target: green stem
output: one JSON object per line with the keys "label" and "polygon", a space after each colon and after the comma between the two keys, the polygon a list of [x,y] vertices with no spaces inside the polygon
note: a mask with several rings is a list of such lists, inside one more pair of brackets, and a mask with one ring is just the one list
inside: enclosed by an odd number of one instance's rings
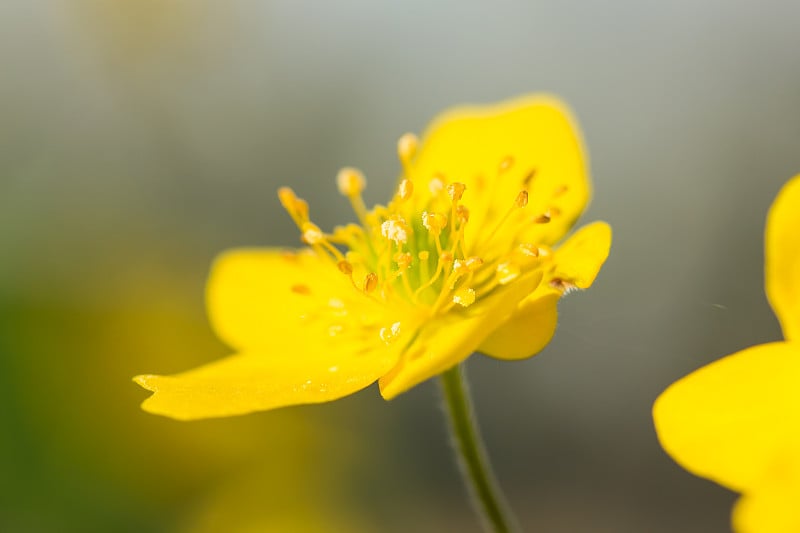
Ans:
{"label": "green stem", "polygon": [[513,518],[505,503],[502,493],[496,482],[482,442],[478,430],[465,380],[460,364],[451,369],[442,373],[440,377],[450,423],[450,429],[454,438],[463,477],[470,487],[474,507],[483,519],[486,530],[496,533],[508,533],[515,530]]}

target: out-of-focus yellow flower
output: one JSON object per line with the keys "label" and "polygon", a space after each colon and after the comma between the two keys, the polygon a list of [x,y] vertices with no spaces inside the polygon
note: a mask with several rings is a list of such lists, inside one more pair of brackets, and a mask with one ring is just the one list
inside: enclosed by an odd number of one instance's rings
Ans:
{"label": "out-of-focus yellow flower", "polygon": [[558,299],[569,290],[590,286],[608,255],[611,237],[609,225],[599,222],[583,227],[557,248],[553,247],[573,225],[589,199],[590,189],[581,142],[568,112],[558,100],[544,96],[530,96],[494,105],[450,110],[435,120],[421,141],[409,133],[397,143],[403,172],[395,195],[387,205],[367,210],[360,195],[366,183],[360,171],[346,167],[337,176],[338,189],[351,202],[360,223],[335,228],[329,235],[310,221],[308,205],[287,188],[279,190],[280,201],[298,225],[307,247],[300,250],[245,249],[226,252],[215,262],[208,286],[208,304],[211,320],[219,335],[237,354],[176,376],[137,376],[136,382],[155,393],[142,404],[147,411],[180,419],[227,416],[291,405],[330,401],[355,392],[379,380],[381,393],[387,400],[461,362],[476,350],[500,359],[521,359],[535,354],[547,344],[555,331]]}
{"label": "out-of-focus yellow flower", "polygon": [[755,346],[724,358],[698,370],[673,384],[659,397],[654,406],[654,421],[662,446],[679,463],[694,474],[705,477],[742,494],[733,512],[734,529],[741,532],[793,533],[800,531],[800,417],[800,273],[800,176],[796,176],[781,190],[768,215],[765,236],[765,271],[767,296],[781,324],[785,341]]}

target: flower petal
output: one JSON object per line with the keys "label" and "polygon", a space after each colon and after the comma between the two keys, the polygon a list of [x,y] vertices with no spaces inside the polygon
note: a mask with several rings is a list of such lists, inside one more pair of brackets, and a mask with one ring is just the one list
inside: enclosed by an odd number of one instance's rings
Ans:
{"label": "flower petal", "polygon": [[238,415],[292,405],[326,402],[351,394],[368,386],[396,364],[399,351],[375,345],[374,350],[360,351],[355,347],[346,344],[328,348],[320,344],[314,352],[298,352],[298,346],[283,346],[279,353],[256,353],[235,355],[174,376],[143,375],[133,378],[138,384],[155,393],[143,402],[142,407],[146,411],[182,420],[187,420]]}
{"label": "flower petal", "polygon": [[381,393],[385,399],[389,400],[416,385],[456,365],[473,353],[491,331],[507,318],[517,305],[520,299],[534,290],[541,280],[541,272],[533,272],[509,284],[501,287],[481,301],[477,302],[462,312],[451,312],[422,327],[415,339],[398,364],[390,373],[380,379]]}
{"label": "flower petal", "polygon": [[732,518],[734,530],[740,533],[795,533],[800,531],[800,509],[797,504],[800,499],[800,485],[788,486],[778,484],[761,487],[741,497],[738,501],[734,509]]}
{"label": "flower petal", "polygon": [[[484,340],[479,349],[481,353],[500,359],[522,359],[536,354],[548,344],[554,334],[557,323],[557,303],[562,294],[558,287],[564,284],[580,288],[588,288],[593,282],[608,256],[611,243],[611,229],[605,222],[596,222],[578,229],[554,254],[555,267],[545,278],[546,283],[542,283],[531,295],[520,303],[514,315]],[[556,283],[556,287],[551,286],[550,282]]]}
{"label": "flower petal", "polygon": [[766,276],[766,291],[769,300],[781,324],[785,339],[800,340],[800,174],[789,181],[782,189],[776,198],[768,214],[765,234]]}
{"label": "flower petal", "polygon": [[776,456],[783,453],[785,447],[799,446],[800,442],[800,426],[797,415],[800,410],[800,397],[797,386],[800,381],[800,345],[780,342],[755,346],[711,363],[674,383],[658,398],[653,407],[655,426],[662,446],[679,464],[696,475],[708,478],[736,491],[743,492],[761,482],[771,470]]}
{"label": "flower petal", "polygon": [[229,251],[219,256],[213,265],[207,288],[207,304],[212,325],[220,338],[238,351],[252,351],[261,346],[274,347],[276,335],[298,340],[305,339],[308,322],[316,319],[325,322],[324,327],[343,326],[357,318],[377,319],[381,314],[372,301],[355,291],[347,277],[340,273],[330,261],[317,255],[308,249],[297,251],[274,249],[240,249]]}
{"label": "flower petal", "polygon": [[420,211],[428,201],[428,183],[437,176],[447,182],[462,182],[467,186],[463,201],[471,211],[470,227],[479,229],[473,234],[467,233],[468,245],[481,249],[480,241],[486,240],[496,223],[513,204],[520,190],[528,190],[528,204],[523,211],[532,217],[551,211],[552,219],[548,224],[522,224],[522,241],[553,244],[573,225],[591,196],[584,153],[576,124],[565,105],[554,97],[543,95],[529,95],[497,104],[484,106],[470,106],[453,109],[436,118],[423,136],[419,151],[412,165],[410,174],[415,182],[415,210]]}

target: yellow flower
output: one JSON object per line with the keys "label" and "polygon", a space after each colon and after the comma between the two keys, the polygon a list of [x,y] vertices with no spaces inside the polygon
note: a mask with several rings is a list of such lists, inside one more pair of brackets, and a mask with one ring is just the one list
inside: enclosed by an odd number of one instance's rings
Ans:
{"label": "yellow flower", "polygon": [[786,184],[777,197],[768,216],[765,235],[766,275],[766,293],[782,327],[785,341],[755,346],[726,357],[694,372],[670,386],[656,401],[653,414],[658,435],[664,449],[686,469],[743,494],[733,511],[733,526],[739,532],[800,532],[800,423],[800,175]]}
{"label": "yellow flower", "polygon": [[366,181],[359,171],[347,167],[337,175],[338,190],[350,200],[359,222],[324,232],[309,219],[308,205],[287,188],[279,190],[280,201],[297,224],[306,247],[300,250],[243,249],[225,252],[214,264],[206,292],[211,321],[221,339],[233,348],[235,355],[175,376],[138,376],[135,382],[155,393],[143,403],[144,410],[180,419],[228,416],[290,405],[325,402],[349,395],[379,380],[381,394],[387,400],[465,360],[475,350],[500,359],[521,359],[535,354],[549,342],[556,327],[558,299],[571,289],[590,287],[609,251],[611,234],[608,224],[597,222],[581,228],[558,248],[554,248],[582,212],[591,194],[581,142],[565,106],[550,96],[529,96],[493,105],[455,109],[443,114],[430,126],[421,143],[409,133],[397,143],[403,173],[389,205],[366,210],[361,195]]}

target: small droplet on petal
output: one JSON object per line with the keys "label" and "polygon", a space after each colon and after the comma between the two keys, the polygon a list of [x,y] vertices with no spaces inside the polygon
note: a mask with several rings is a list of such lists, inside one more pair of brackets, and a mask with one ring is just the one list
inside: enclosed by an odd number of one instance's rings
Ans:
{"label": "small droplet on petal", "polygon": [[471,288],[465,288],[459,290],[455,292],[452,299],[454,303],[458,304],[464,307],[468,307],[470,305],[474,302],[476,298],[475,291]]}
{"label": "small droplet on petal", "polygon": [[501,173],[505,172],[510,169],[513,165],[514,163],[514,157],[509,155],[502,159],[502,160],[499,165],[499,172]]}
{"label": "small droplet on petal", "polygon": [[341,169],[337,175],[337,186],[341,195],[351,198],[360,195],[366,185],[366,181],[362,173],[357,169],[350,167],[346,167]]}
{"label": "small droplet on petal", "polygon": [[400,332],[401,322],[394,322],[389,328],[385,327],[380,330],[379,334],[381,339],[387,344],[391,344],[392,341],[396,339],[396,338]]}
{"label": "small droplet on petal", "polygon": [[503,262],[498,265],[496,271],[498,278],[498,282],[501,286],[509,283],[515,279],[520,275],[520,269],[518,265],[510,262]]}

